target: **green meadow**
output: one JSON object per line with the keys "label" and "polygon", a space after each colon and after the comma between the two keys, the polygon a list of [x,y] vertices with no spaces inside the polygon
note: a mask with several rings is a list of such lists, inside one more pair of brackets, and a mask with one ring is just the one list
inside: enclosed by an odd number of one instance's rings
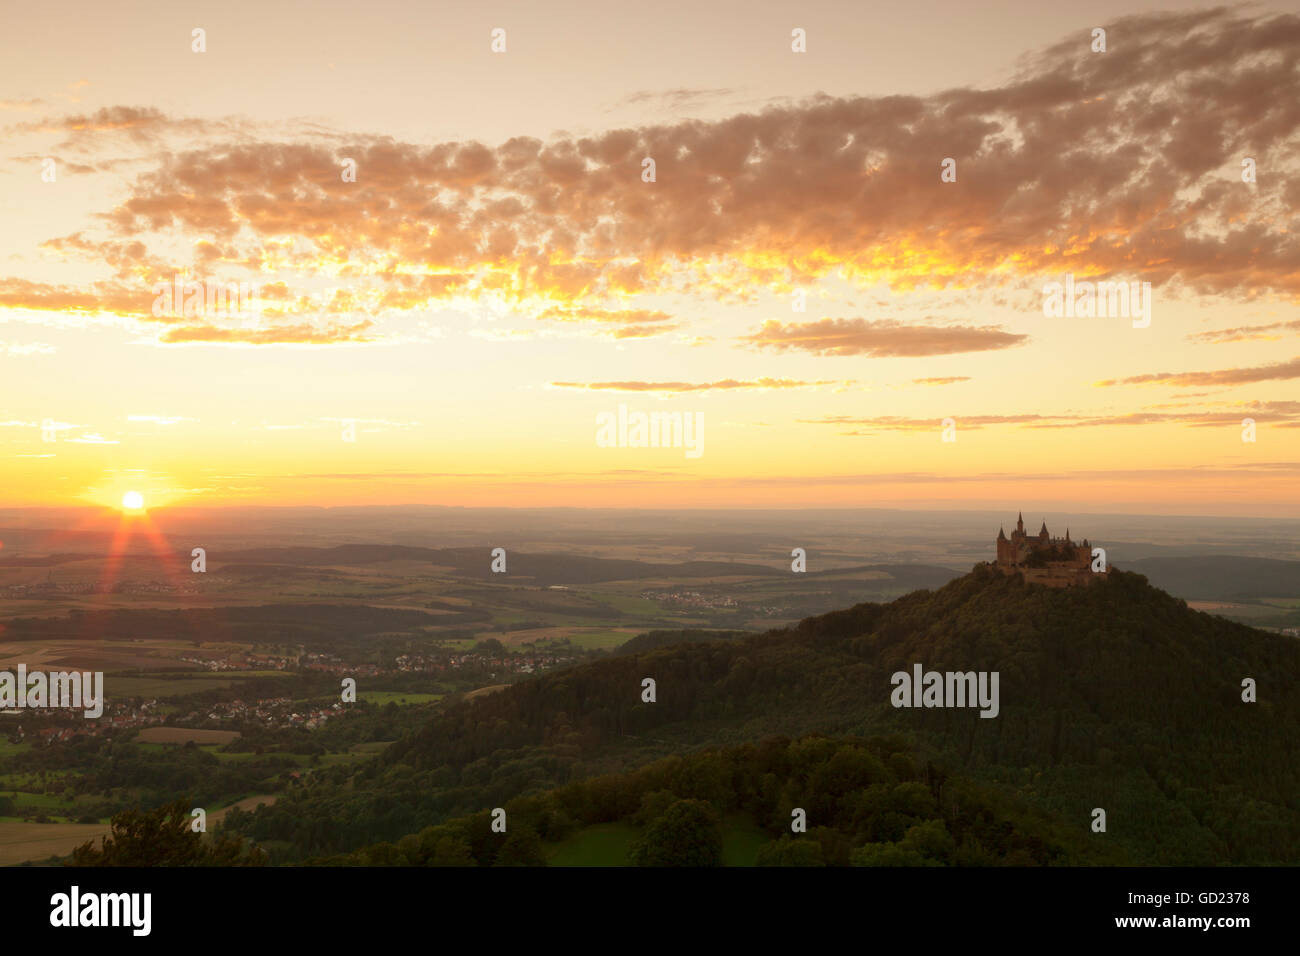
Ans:
{"label": "green meadow", "polygon": [[[564,867],[606,867],[631,866],[630,852],[641,831],[630,823],[616,822],[592,825],[583,829],[550,848],[547,857],[549,865]],[[753,867],[759,850],[771,837],[744,816],[732,816],[724,822],[722,862],[726,867]]]}

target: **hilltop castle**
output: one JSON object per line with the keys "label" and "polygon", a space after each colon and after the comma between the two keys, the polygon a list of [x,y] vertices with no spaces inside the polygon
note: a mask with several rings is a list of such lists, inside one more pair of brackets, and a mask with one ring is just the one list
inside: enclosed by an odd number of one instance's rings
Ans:
{"label": "hilltop castle", "polygon": [[1020,574],[1026,582],[1038,583],[1053,587],[1087,586],[1107,571],[1092,571],[1093,558],[1091,546],[1086,537],[1081,545],[1072,541],[1068,530],[1063,538],[1052,538],[1044,521],[1037,536],[1026,533],[1022,512],[1010,537],[1000,528],[996,543],[996,560],[991,564],[995,569],[1005,574]]}

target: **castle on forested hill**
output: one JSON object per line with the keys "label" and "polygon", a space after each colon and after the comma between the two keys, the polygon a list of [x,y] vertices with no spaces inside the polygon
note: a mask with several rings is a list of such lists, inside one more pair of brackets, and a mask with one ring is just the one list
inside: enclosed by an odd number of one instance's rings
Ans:
{"label": "castle on forested hill", "polygon": [[1081,544],[1072,541],[1068,530],[1063,538],[1052,538],[1044,521],[1037,536],[1026,533],[1022,512],[1010,537],[1000,528],[996,543],[996,559],[991,566],[1004,573],[1022,575],[1025,581],[1056,587],[1086,585],[1106,574],[1106,570],[1094,571],[1092,548],[1086,537]]}

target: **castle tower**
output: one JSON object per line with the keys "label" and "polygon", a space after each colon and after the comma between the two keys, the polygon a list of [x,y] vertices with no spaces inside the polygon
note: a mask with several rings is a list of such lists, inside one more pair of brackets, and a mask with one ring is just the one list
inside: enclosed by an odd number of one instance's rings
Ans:
{"label": "castle tower", "polygon": [[1054,587],[1087,586],[1102,577],[1106,572],[1091,572],[1091,545],[1086,537],[1080,545],[1074,542],[1067,526],[1064,538],[1052,539],[1044,518],[1037,534],[1030,536],[1024,531],[1023,512],[1018,515],[1016,530],[1008,537],[1004,526],[1000,526],[996,541],[997,558],[994,564],[1001,573],[1020,575],[1024,581]]}

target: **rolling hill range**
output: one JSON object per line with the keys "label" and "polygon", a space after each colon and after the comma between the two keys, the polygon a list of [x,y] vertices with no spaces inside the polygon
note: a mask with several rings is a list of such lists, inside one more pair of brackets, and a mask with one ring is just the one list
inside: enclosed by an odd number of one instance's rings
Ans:
{"label": "rolling hill range", "polygon": [[[902,738],[936,773],[953,773],[1104,845],[1125,862],[1145,864],[1248,864],[1293,862],[1300,852],[1300,694],[1296,689],[1300,643],[1189,609],[1136,574],[1119,572],[1085,590],[1047,590],[979,568],[935,591],[918,591],[887,604],[864,604],[749,638],[687,643],[605,660],[515,684],[496,694],[450,705],[426,727],[395,744],[356,777],[342,771],[239,824],[258,840],[279,840],[299,856],[344,851],[600,773],[620,773],[658,758],[712,747],[738,747],[777,735],[892,736]],[[996,719],[983,719],[975,709],[907,709],[890,706],[891,674],[918,665],[938,671],[998,671],[1001,709]],[[1088,828],[1095,807],[1107,811],[1107,833],[1091,834]],[[1242,679],[1258,682],[1259,703],[1242,702]],[[642,680],[657,681],[657,701],[641,701]],[[1091,854],[1076,853],[1063,861],[1088,862]]]}
{"label": "rolling hill range", "polygon": [[[398,561],[421,562],[451,569],[456,576],[485,580],[504,581],[517,580],[540,586],[570,586],[645,579],[692,579],[725,577],[788,578],[789,570],[760,564],[726,561],[657,562],[555,553],[509,552],[508,559],[509,575],[492,574],[489,547],[438,549],[411,546],[352,544],[326,548],[310,547],[262,548],[209,553],[208,560],[214,563],[214,573],[287,575],[301,569],[372,565]],[[923,564],[873,564],[807,572],[806,579],[864,574],[887,577],[899,586],[911,588],[940,586],[959,574],[949,568]],[[87,561],[87,554],[70,552],[50,555],[23,555],[0,558],[0,568],[42,568]],[[188,568],[191,559],[188,551],[164,556],[145,554],[124,555],[116,559],[118,566],[158,566],[162,568]]]}
{"label": "rolling hill range", "polygon": [[1300,562],[1240,556],[1210,556],[1204,557],[1152,557],[1125,563],[1124,568],[1146,576],[1154,586],[1186,598],[1230,601],[1282,597],[1300,597]]}
{"label": "rolling hill range", "polygon": [[[701,561],[672,564],[560,554],[532,554],[516,552],[508,554],[509,579],[522,579],[540,586],[593,584],[607,581],[672,576],[682,578],[730,576],[775,576],[782,573],[764,565]],[[433,565],[451,568],[459,576],[489,580],[504,580],[507,576],[491,573],[491,548],[438,549],[381,545],[344,545],[332,548],[289,548],[245,550],[220,555],[221,561],[237,565],[323,566],[377,563],[397,560],[426,561]]]}

